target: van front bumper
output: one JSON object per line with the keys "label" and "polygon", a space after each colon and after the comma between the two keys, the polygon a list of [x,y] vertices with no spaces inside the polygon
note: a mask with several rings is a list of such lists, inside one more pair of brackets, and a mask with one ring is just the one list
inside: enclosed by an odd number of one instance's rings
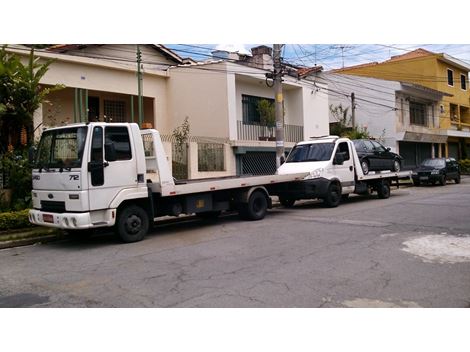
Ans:
{"label": "van front bumper", "polygon": [[101,211],[86,212],[80,213],[59,213],[47,212],[35,209],[31,209],[29,212],[29,220],[32,224],[49,227],[71,230],[78,230],[101,227],[109,227],[115,225],[116,209],[109,209]]}
{"label": "van front bumper", "polygon": [[331,181],[325,178],[317,178],[313,179],[309,179],[298,182],[292,183],[288,185],[284,188],[278,192],[278,196],[283,198],[296,200],[300,199],[304,199],[323,198],[327,195],[329,184],[330,186]]}

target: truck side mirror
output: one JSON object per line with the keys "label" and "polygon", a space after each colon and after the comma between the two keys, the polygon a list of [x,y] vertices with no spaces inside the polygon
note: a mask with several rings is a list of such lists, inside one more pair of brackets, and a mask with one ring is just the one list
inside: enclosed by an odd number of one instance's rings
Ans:
{"label": "truck side mirror", "polygon": [[343,152],[337,152],[334,157],[333,164],[334,165],[342,165],[344,163],[345,159],[345,157]]}
{"label": "truck side mirror", "polygon": [[115,147],[113,142],[106,142],[105,145],[105,160],[108,161],[116,161],[117,159],[117,155]]}

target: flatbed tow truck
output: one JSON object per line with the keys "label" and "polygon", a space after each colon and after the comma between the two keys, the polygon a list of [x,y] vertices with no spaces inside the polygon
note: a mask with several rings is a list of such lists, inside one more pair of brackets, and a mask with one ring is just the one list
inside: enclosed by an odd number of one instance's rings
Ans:
{"label": "flatbed tow truck", "polygon": [[37,225],[60,228],[79,235],[87,233],[97,228],[112,227],[123,242],[133,242],[142,240],[156,219],[163,216],[178,216],[182,214],[195,214],[201,217],[216,217],[224,210],[237,210],[243,220],[261,220],[272,205],[271,195],[278,195],[280,191],[302,182],[307,173],[303,172],[285,175],[210,178],[206,179],[178,181],[172,177],[159,132],[153,129],[141,130],[136,123],[97,123],[76,124],[48,129],[43,132],[36,154],[32,173],[33,187],[32,193],[33,207],[28,214],[30,222]]}

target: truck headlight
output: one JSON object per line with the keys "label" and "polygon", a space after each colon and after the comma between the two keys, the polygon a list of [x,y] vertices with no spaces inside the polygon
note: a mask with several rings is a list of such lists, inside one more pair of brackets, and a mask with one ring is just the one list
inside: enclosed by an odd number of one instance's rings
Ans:
{"label": "truck headlight", "polygon": [[318,168],[320,169],[316,169],[310,172],[311,173],[304,178],[306,179],[313,179],[321,177],[323,172],[324,172],[324,168]]}

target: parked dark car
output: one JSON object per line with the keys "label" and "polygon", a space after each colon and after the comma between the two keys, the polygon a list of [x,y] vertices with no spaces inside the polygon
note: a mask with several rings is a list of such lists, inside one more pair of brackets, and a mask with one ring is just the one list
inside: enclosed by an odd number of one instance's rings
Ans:
{"label": "parked dark car", "polygon": [[430,159],[425,159],[412,173],[413,183],[417,186],[423,183],[429,183],[433,185],[438,182],[441,185],[445,185],[447,180],[451,179],[455,180],[455,183],[460,183],[460,168],[458,163],[455,159],[451,158],[434,158]]}
{"label": "parked dark car", "polygon": [[397,172],[401,170],[401,166],[403,158],[399,155],[390,151],[390,148],[384,146],[377,141],[365,139],[352,140],[358,155],[364,174],[368,174],[371,171],[378,171],[389,170]]}

